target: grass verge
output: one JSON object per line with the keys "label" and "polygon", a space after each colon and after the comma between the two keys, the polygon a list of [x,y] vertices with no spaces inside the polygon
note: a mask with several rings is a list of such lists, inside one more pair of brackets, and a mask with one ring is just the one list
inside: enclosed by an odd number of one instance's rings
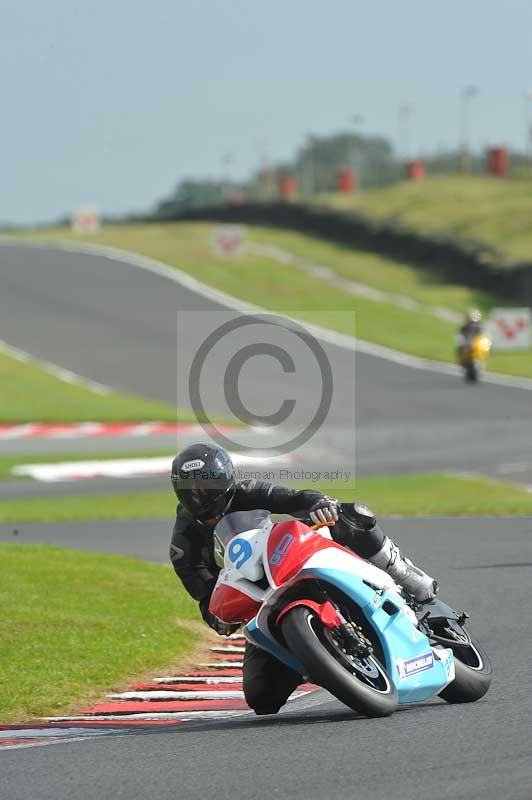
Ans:
{"label": "grass verge", "polygon": [[0,693],[0,723],[19,721],[36,716],[64,714],[74,704],[91,700],[130,677],[148,670],[160,669],[192,651],[200,637],[192,622],[199,618],[196,602],[187,595],[169,568],[123,557],[91,554],[47,546],[0,544],[0,563],[1,567],[0,602],[2,609],[0,620],[0,673],[3,689]]}
{"label": "grass verge", "polygon": [[524,489],[499,481],[478,476],[458,476],[443,474],[411,474],[413,475],[390,476],[362,478],[356,481],[356,495],[338,489],[340,499],[350,500],[355,496],[372,507],[378,515],[424,516],[429,515],[455,516],[468,515],[489,516],[528,515],[532,513],[532,495]]}
{"label": "grass verge", "polygon": [[472,306],[490,309],[495,303],[495,298],[490,294],[477,289],[450,283],[441,275],[432,270],[424,270],[420,267],[414,267],[404,262],[369,253],[354,250],[346,245],[336,244],[295,232],[256,227],[250,229],[250,238],[258,243],[277,247],[311,263],[326,266],[345,279],[367,285],[387,293],[409,297],[425,307],[445,307],[458,312],[464,312]]}
{"label": "grass verge", "polygon": [[[439,474],[414,474],[362,478],[355,480],[304,484],[346,501],[357,498],[372,506],[378,515],[396,514],[409,516],[440,515],[527,515],[532,513],[532,495],[524,489],[498,481],[481,477],[468,477]],[[170,490],[134,493],[73,495],[58,497],[5,500],[0,506],[0,522],[16,524],[35,522],[170,518],[175,511],[175,500]]]}
{"label": "grass verge", "polygon": [[111,421],[162,421],[195,422],[196,418],[192,412],[178,410],[166,404],[116,392],[101,394],[84,387],[66,382],[47,372],[35,363],[20,361],[0,351],[0,423],[22,423],[30,421],[49,422]]}
{"label": "grass verge", "polygon": [[170,490],[148,492],[104,494],[70,495],[55,497],[33,498],[10,500],[3,500],[0,505],[0,522],[8,523],[80,521],[170,518],[174,514],[176,503],[175,497]]}
{"label": "grass verge", "polygon": [[[413,311],[385,302],[379,302],[351,294],[320,279],[267,257],[249,253],[239,258],[216,259],[211,250],[211,225],[199,223],[169,223],[163,224],[110,226],[86,241],[127,249],[178,267],[203,282],[234,296],[274,311],[280,311],[352,335],[352,314],[342,315],[342,311],[355,312],[356,334],[359,338],[426,358],[449,362],[455,362],[454,340],[456,326],[425,311]],[[251,227],[247,230],[252,240],[286,249],[302,257],[330,267],[346,278],[410,297],[426,305],[446,305],[460,311],[474,305],[487,309],[498,302],[495,297],[464,287],[447,284],[433,275],[410,267],[402,263],[355,251],[298,234],[273,231]],[[488,364],[491,370],[515,375],[532,377],[532,359],[529,352],[495,353]],[[78,239],[69,230],[38,232],[39,239]]]}

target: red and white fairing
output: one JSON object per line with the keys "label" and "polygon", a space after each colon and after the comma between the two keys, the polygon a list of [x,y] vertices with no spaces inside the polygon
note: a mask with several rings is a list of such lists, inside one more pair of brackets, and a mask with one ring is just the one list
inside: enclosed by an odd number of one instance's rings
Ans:
{"label": "red and white fairing", "polygon": [[362,574],[379,587],[398,591],[398,587],[388,575],[359,557],[350,550],[332,541],[328,528],[324,527],[317,532],[301,521],[293,519],[273,524],[269,517],[261,527],[242,532],[237,532],[225,542],[224,565],[210,600],[209,611],[226,623],[246,623],[263,611],[292,583],[301,578],[300,573],[306,568],[332,567]]}
{"label": "red and white fairing", "polygon": [[[263,558],[264,542],[273,526],[270,519],[267,525],[239,533],[235,531],[234,536],[225,543],[224,566],[219,575],[216,586],[210,599],[209,610],[217,617],[226,623],[246,623],[256,615],[264,599],[265,591],[255,584],[264,577]],[[242,561],[242,550],[245,546],[249,548],[250,555]],[[238,539],[240,543],[240,551],[231,548],[231,543]]]}
{"label": "red and white fairing", "polygon": [[248,587],[246,591],[241,582],[239,586],[233,585],[220,576],[210,600],[209,609],[215,616],[227,623],[245,623],[255,616],[259,610],[263,600],[263,592],[258,592],[258,596],[254,596]]}

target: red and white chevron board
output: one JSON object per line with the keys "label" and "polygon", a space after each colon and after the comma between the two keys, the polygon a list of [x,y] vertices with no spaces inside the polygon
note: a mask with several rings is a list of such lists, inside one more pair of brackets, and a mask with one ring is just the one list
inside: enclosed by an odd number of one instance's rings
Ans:
{"label": "red and white chevron board", "polygon": [[[154,421],[141,423],[121,422],[46,423],[35,422],[22,424],[0,424],[0,440],[7,440],[37,438],[67,439],[97,437],[145,437],[159,435],[175,435],[208,433],[208,426],[203,427],[196,423],[178,423]],[[216,430],[228,433],[236,429],[233,425],[219,425]]]}
{"label": "red and white chevron board", "polygon": [[[18,726],[0,726],[0,749],[11,749],[78,740],[86,737],[120,732],[127,728],[134,728],[182,724],[194,720],[237,716],[249,710],[242,691],[242,670],[245,639],[235,636],[228,642],[210,647],[211,658],[206,663],[200,663],[196,669],[176,675],[157,676],[151,682],[135,684],[129,691],[108,695],[106,701],[89,706],[76,715],[52,717]],[[311,684],[302,684],[290,699],[299,697],[317,688]]]}

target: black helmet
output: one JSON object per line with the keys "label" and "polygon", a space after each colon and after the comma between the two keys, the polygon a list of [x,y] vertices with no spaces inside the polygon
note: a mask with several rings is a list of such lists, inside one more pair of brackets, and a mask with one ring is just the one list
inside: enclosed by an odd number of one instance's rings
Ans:
{"label": "black helmet", "polygon": [[227,450],[216,445],[197,443],[189,446],[176,456],[172,462],[171,481],[178,500],[185,509],[201,522],[214,518],[219,519],[228,508],[235,494],[236,486],[233,464]]}

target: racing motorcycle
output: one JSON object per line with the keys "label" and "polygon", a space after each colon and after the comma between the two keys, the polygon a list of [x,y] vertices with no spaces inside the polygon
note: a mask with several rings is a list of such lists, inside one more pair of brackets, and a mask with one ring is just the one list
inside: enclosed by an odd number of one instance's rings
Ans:
{"label": "racing motorcycle", "polygon": [[465,380],[469,382],[477,382],[484,372],[492,345],[491,339],[485,334],[477,334],[459,348],[459,361],[464,371]]}
{"label": "racing motorcycle", "polygon": [[351,709],[372,718],[392,714],[399,704],[421,702],[438,695],[449,703],[473,702],[487,693],[491,682],[491,667],[485,651],[463,626],[469,615],[457,612],[438,599],[419,604],[381,570],[332,540],[327,526],[312,526],[296,518],[274,523],[268,510],[231,512],[218,523],[214,532],[214,556],[221,569],[208,609],[223,622],[243,625],[244,638],[328,691]]}

